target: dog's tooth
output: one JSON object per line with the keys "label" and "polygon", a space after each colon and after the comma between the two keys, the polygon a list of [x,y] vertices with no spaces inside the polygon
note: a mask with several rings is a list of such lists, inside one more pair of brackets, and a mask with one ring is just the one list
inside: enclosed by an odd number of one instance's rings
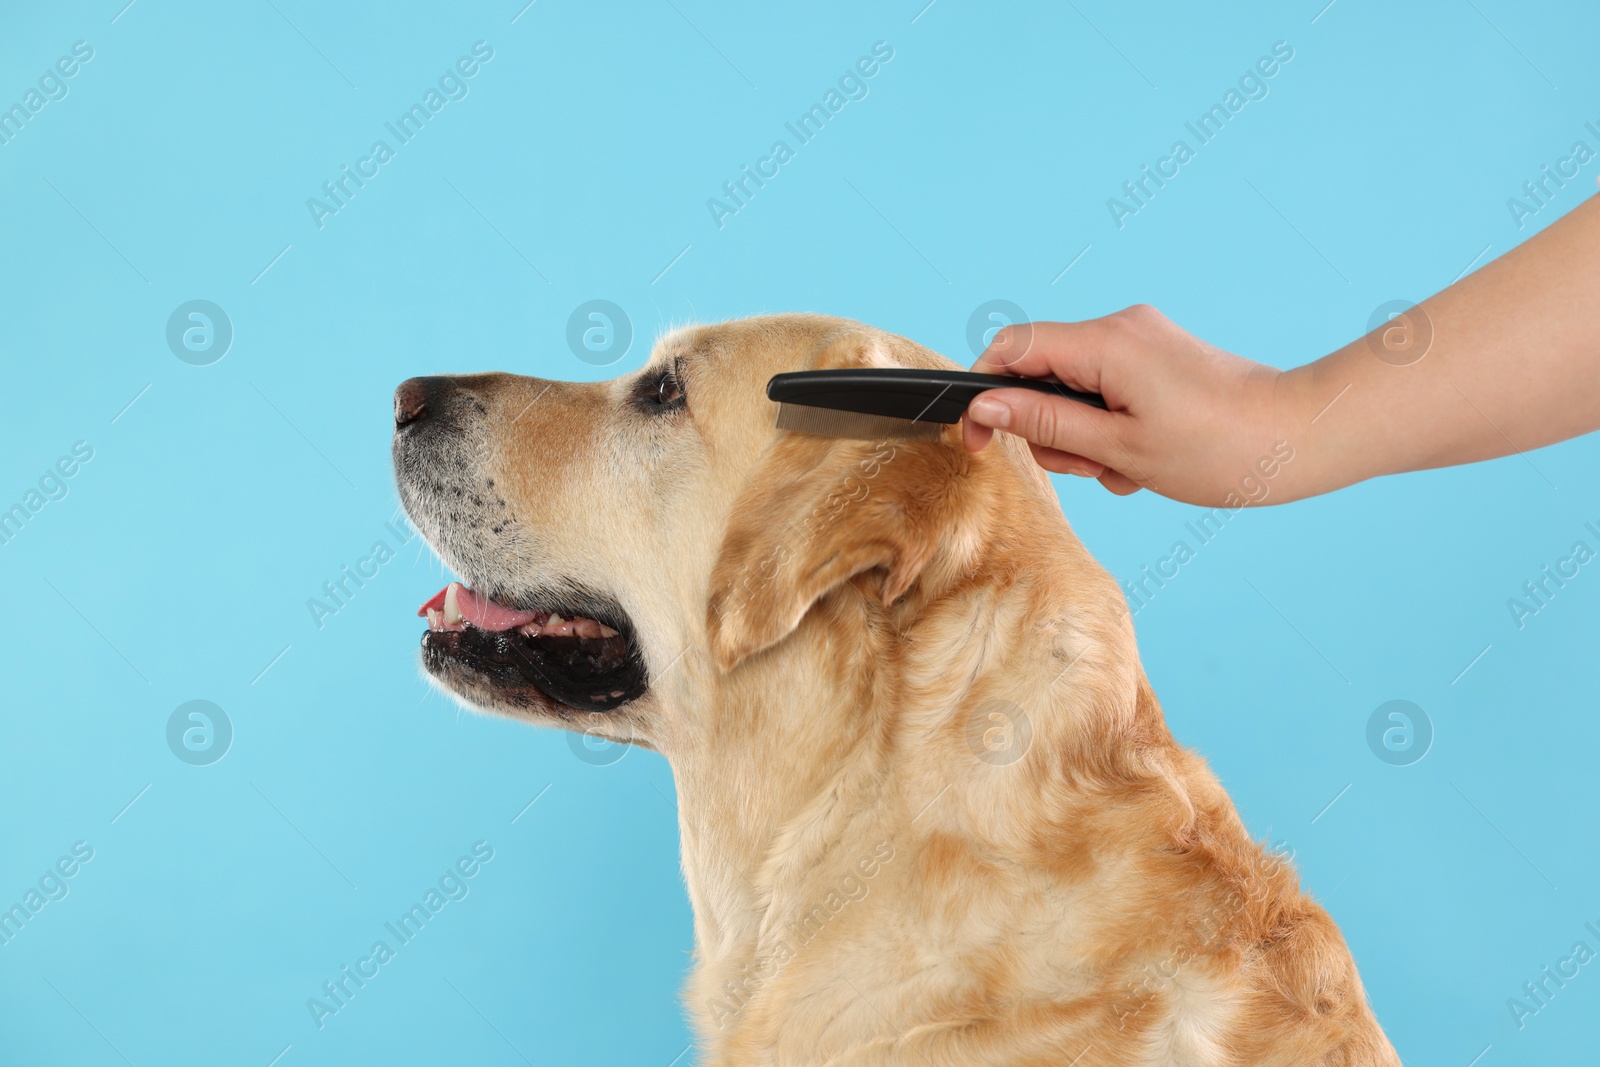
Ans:
{"label": "dog's tooth", "polygon": [[566,621],[563,617],[553,612],[546,621],[546,625],[560,625]]}
{"label": "dog's tooth", "polygon": [[586,618],[580,618],[573,621],[572,627],[575,634],[582,638],[595,638],[600,636],[600,624],[594,620]]}
{"label": "dog's tooth", "polygon": [[459,609],[458,596],[461,586],[459,582],[451,582],[447,588],[443,606],[443,618],[445,623],[451,625],[462,622],[464,618]]}
{"label": "dog's tooth", "polygon": [[597,623],[599,636],[605,638],[615,637],[618,634],[616,630],[602,623]]}
{"label": "dog's tooth", "polygon": [[427,609],[427,615],[428,625],[430,630],[438,631],[443,629],[443,613],[436,609]]}

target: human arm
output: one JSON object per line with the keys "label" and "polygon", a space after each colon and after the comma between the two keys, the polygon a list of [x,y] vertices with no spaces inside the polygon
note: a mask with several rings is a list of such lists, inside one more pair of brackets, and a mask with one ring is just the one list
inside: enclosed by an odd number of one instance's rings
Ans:
{"label": "human arm", "polygon": [[[1025,437],[1046,469],[1097,477],[1115,493],[1146,489],[1205,507],[1221,505],[1277,451],[1269,495],[1251,503],[1284,502],[1324,493],[1379,475],[1476,461],[1536,448],[1600,428],[1600,198],[1591,198],[1533,238],[1368,335],[1310,364],[1286,372],[1233,355],[1197,339],[1149,308],[1137,307],[1083,323],[1034,323],[1003,329],[973,369],[1035,377],[1053,375],[1073,388],[1104,394],[1110,410],[1104,412],[1032,391],[1005,389],[982,394],[969,408],[963,431],[968,448],[979,450],[998,427]],[[1292,450],[1293,461],[1281,462],[1283,444]]]}

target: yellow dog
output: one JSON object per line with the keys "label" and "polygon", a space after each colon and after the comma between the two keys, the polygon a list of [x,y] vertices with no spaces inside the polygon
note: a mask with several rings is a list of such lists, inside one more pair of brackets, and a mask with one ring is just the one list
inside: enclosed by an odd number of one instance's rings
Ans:
{"label": "yellow dog", "polygon": [[428,603],[422,662],[435,682],[473,707],[656,749],[670,762],[678,789],[683,867],[695,916],[696,966],[687,995],[708,1065],[1260,1065],[1352,1067],[1399,1062],[1369,1009],[1349,950],[1328,914],[1301,892],[1292,867],[1254,842],[1204,760],[1174,743],[1141,666],[1126,606],[1114,582],[1073,536],[1049,482],[1015,438],[970,455],[952,427],[937,441],[853,441],[777,431],[763,386],[777,372],[825,367],[954,365],[909,341],[850,321],[790,314],[678,330],[660,341],[643,371],[585,385],[498,374],[409,380],[397,390],[394,459],[401,496],[414,523],[461,579]]}

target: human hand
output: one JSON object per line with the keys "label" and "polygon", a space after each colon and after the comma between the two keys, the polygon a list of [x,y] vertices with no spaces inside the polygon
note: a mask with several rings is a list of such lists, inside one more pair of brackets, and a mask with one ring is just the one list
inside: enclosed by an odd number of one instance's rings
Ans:
{"label": "human hand", "polygon": [[963,441],[971,452],[985,448],[997,429],[1026,438],[1036,462],[1049,471],[1097,478],[1108,489],[1123,496],[1144,487],[1170,498],[1205,506],[1233,506],[1294,498],[1291,479],[1279,475],[1293,455],[1291,401],[1283,372],[1215,348],[1184,331],[1152,307],[1134,306],[1103,318],[1073,323],[1045,322],[1010,326],[1000,331],[972,369],[976,371],[1038,378],[1052,376],[1073,389],[1102,394],[1109,411],[1026,389],[996,389],[978,395],[963,418]]}

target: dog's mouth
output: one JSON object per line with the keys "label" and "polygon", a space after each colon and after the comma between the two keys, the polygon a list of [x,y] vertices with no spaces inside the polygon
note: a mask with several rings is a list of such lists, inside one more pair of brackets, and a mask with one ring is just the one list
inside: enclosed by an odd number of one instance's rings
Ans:
{"label": "dog's mouth", "polygon": [[462,671],[520,706],[553,703],[584,712],[608,712],[644,694],[647,675],[629,621],[619,608],[607,608],[597,614],[582,614],[558,608],[532,609],[507,606],[454,581],[419,608],[418,615],[427,618],[429,629],[422,637],[423,664],[431,674],[445,680]]}

